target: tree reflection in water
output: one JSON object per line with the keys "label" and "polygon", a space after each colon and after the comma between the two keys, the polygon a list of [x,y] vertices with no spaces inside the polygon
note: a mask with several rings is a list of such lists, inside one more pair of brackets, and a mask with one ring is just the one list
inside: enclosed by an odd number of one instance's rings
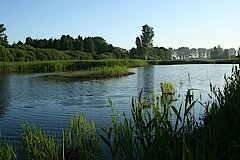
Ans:
{"label": "tree reflection in water", "polygon": [[0,75],[0,118],[4,117],[5,114],[8,109],[9,101],[10,97],[9,96],[9,77],[4,75]]}

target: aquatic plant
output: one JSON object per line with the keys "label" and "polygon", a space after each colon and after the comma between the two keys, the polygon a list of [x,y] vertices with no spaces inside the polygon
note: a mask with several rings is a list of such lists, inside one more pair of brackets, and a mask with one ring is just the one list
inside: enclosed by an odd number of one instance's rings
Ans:
{"label": "aquatic plant", "polygon": [[14,150],[11,143],[10,142],[10,141],[5,140],[1,139],[0,142],[0,159],[3,160],[13,160],[17,158]]}
{"label": "aquatic plant", "polygon": [[24,153],[24,155],[25,159],[29,159],[30,160],[35,159],[33,160],[52,159],[60,159],[59,154],[60,145],[59,143],[55,141],[55,136],[53,135],[51,136],[47,135],[45,131],[43,131],[34,125],[30,125],[29,123],[23,123],[21,124],[23,131],[24,132],[20,135],[21,143],[21,147]]}
{"label": "aquatic plant", "polygon": [[52,75],[49,77],[56,78],[73,79],[95,79],[108,78],[124,76],[129,75],[134,73],[130,72],[128,68],[123,66],[114,66],[112,67],[99,67],[88,69],[89,70],[79,71],[73,72],[61,74]]}
{"label": "aquatic plant", "polygon": [[98,144],[98,140],[96,136],[96,128],[94,120],[90,123],[87,122],[84,115],[78,115],[78,113],[75,117],[71,117],[70,119],[69,130],[65,130],[63,134],[64,136],[64,140],[63,145],[64,143],[63,151],[65,152],[64,154],[66,159],[91,159],[89,160],[96,159],[96,158],[99,151]]}

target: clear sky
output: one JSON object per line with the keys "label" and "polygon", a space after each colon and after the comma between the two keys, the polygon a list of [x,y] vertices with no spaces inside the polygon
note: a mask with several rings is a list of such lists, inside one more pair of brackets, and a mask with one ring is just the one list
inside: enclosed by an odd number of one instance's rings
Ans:
{"label": "clear sky", "polygon": [[192,48],[211,48],[220,44],[224,48],[229,48],[233,47],[237,49],[240,47],[240,0],[1,0],[0,11],[0,23],[3,23],[7,29],[6,33],[10,43],[20,40],[25,42],[25,38],[29,36],[33,38],[60,38],[61,35],[68,34],[73,37],[80,35],[84,37],[89,36],[101,36],[109,43],[122,48],[129,49],[135,46],[135,38],[140,35],[142,26],[147,24],[153,28],[155,34],[154,39],[154,46],[165,47],[171,47],[176,48],[184,46]]}

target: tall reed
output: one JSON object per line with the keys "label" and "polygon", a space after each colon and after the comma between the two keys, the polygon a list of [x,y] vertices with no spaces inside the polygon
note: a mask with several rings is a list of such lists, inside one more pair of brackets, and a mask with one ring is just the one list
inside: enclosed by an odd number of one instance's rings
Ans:
{"label": "tall reed", "polygon": [[23,62],[0,62],[0,72],[8,73],[15,72],[45,72],[64,71],[69,71],[84,70],[97,67],[109,67],[118,66],[135,67],[147,65],[147,61],[141,60],[121,59],[113,59],[109,60],[63,60],[43,61]]}
{"label": "tall reed", "polygon": [[43,131],[34,125],[31,125],[27,123],[24,123],[21,125],[23,130],[23,134],[20,135],[21,141],[22,142],[21,147],[24,153],[25,159],[29,159],[30,160],[35,159],[33,160],[52,159],[60,159],[59,154],[60,145],[57,141],[56,143],[55,136],[53,135],[51,136],[47,135],[45,131]]}
{"label": "tall reed", "polygon": [[15,160],[17,158],[14,150],[11,143],[9,141],[5,140],[2,140],[1,138],[0,143],[0,160]]}
{"label": "tall reed", "polygon": [[75,117],[71,117],[70,119],[69,130],[64,131],[64,154],[66,159],[82,159],[91,160],[95,159],[98,155],[99,150],[98,145],[98,140],[96,136],[96,127],[94,121],[90,123],[87,122],[84,115],[78,115],[78,113]]}

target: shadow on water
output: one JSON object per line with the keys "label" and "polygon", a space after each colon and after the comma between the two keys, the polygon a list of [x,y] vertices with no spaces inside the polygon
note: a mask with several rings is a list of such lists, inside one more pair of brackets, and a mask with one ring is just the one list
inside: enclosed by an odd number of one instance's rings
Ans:
{"label": "shadow on water", "polygon": [[5,76],[0,76],[0,118],[3,118],[8,109],[10,100],[9,91],[9,85],[10,87],[9,82],[10,84],[9,80],[9,77]]}

